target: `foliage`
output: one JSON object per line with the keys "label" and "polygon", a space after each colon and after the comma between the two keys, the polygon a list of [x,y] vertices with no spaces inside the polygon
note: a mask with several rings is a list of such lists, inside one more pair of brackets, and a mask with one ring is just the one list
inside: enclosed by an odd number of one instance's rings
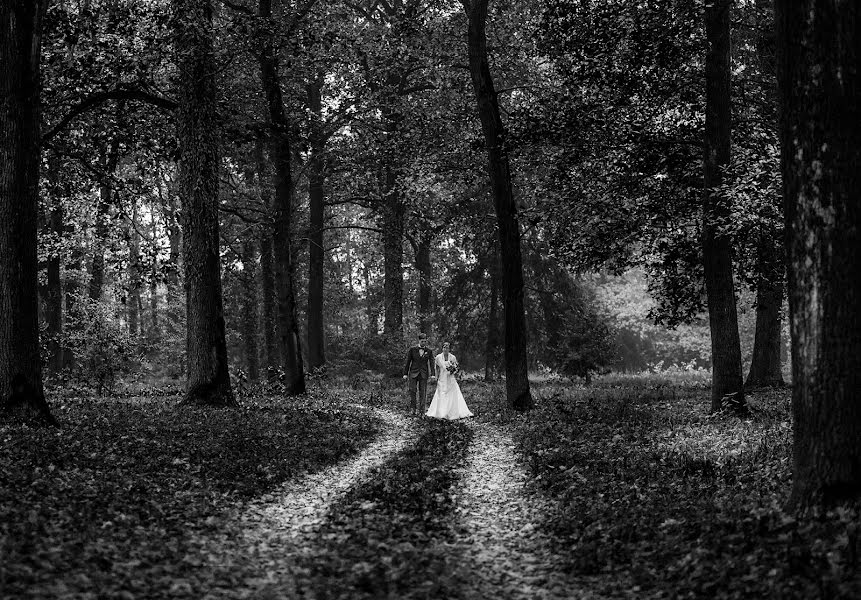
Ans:
{"label": "foliage", "polygon": [[707,597],[853,598],[861,592],[857,560],[859,548],[858,508],[805,516],[793,515],[782,510],[789,492],[791,432],[787,393],[774,391],[750,397],[755,417],[745,421],[703,416],[708,400],[707,387],[651,378],[616,378],[584,388],[547,388],[541,392],[537,410],[517,424],[517,440],[532,473],[545,493],[559,502],[543,526],[554,535],[571,568],[580,575],[602,574],[605,595],[618,596],[634,593],[640,598],[677,597]]}
{"label": "foliage", "polygon": [[77,363],[71,375],[81,381],[89,383],[97,395],[101,396],[110,394],[118,378],[130,373],[140,365],[135,342],[124,325],[113,311],[113,307],[107,304],[82,297],[76,301],[76,311],[69,319],[69,330],[64,341],[77,358]]}
{"label": "foliage", "polygon": [[[294,402],[257,399],[239,409],[215,411],[176,407],[176,398],[138,398],[127,400],[67,400],[51,409],[64,426],[58,430],[0,427],[0,550],[0,585],[5,597],[83,597],[96,594],[120,598],[183,596],[176,582],[201,566],[197,538],[221,534],[226,513],[240,500],[259,496],[306,472],[317,471],[357,452],[377,433],[377,422],[367,413],[346,407],[338,398],[319,393]],[[197,572],[203,584],[210,585],[214,572]]]}

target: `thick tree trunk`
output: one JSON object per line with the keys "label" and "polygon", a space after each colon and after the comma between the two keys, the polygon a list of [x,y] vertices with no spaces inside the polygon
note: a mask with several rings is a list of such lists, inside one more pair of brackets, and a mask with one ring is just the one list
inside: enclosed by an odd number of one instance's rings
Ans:
{"label": "thick tree trunk", "polygon": [[308,106],[313,118],[308,175],[309,207],[309,257],[307,311],[307,330],[308,362],[311,369],[322,366],[325,362],[325,334],[323,305],[324,301],[324,209],[325,193],[324,189],[325,169],[323,157],[324,143],[320,127],[322,120],[322,78],[318,78],[307,87]]}
{"label": "thick tree trunk", "polygon": [[247,238],[242,245],[243,283],[244,287],[243,298],[242,333],[243,337],[247,374],[250,381],[259,381],[258,318],[258,297],[256,283],[257,273],[256,250],[253,240]]}
{"label": "thick tree trunk", "polygon": [[861,5],[855,2],[836,3],[823,0],[779,0],[775,3],[778,46],[778,71],[781,112],[781,152],[788,259],[788,289],[792,346],[794,454],[792,503],[797,507],[855,501],[861,496],[861,402],[857,401],[861,382],[861,302],[858,283],[861,279],[861,168]]}
{"label": "thick tree trunk", "polygon": [[179,77],[178,127],[180,192],[183,211],[183,249],[185,272],[187,318],[187,387],[184,403],[227,406],[236,404],[229,378],[221,278],[218,209],[219,158],[218,147],[218,120],[216,114],[216,64],[213,44],[214,34],[212,19],[213,8],[209,0],[173,0],[176,33],[175,47]]}
{"label": "thick tree trunk", "polygon": [[760,273],[757,284],[755,337],[750,370],[745,384],[746,388],[779,387],[784,385],[781,367],[781,310],[783,299],[783,269],[774,264],[774,241],[769,238],[762,241],[759,251],[759,267]]}
{"label": "thick tree trunk", "polygon": [[718,224],[728,213],[725,199],[716,191],[722,180],[721,169],[729,164],[731,135],[730,12],[732,0],[716,0],[705,7],[707,45],[705,65],[706,89],[704,172],[704,208],[702,234],[703,261],[711,337],[712,371],[711,410],[718,411],[725,408],[740,413],[747,412],[744,395],[737,313],[733,279],[732,249],[730,240],[718,232]]}
{"label": "thick tree trunk", "polygon": [[290,242],[292,210],[292,179],[289,129],[278,76],[278,63],[272,32],[272,13],[271,0],[259,0],[258,15],[266,22],[259,58],[263,90],[266,98],[271,129],[271,150],[274,167],[274,217],[273,252],[277,306],[277,338],[284,371],[284,388],[287,396],[305,393],[304,367],[300,347],[294,286],[294,273]]}
{"label": "thick tree trunk", "polygon": [[420,327],[420,331],[430,336],[431,332],[432,315],[431,298],[431,283],[433,275],[432,271],[431,254],[431,239],[429,235],[420,233],[418,236],[418,241],[415,260],[417,273],[419,278],[417,290],[417,309]]}
{"label": "thick tree trunk", "polygon": [[488,166],[497,218],[502,261],[502,288],[505,329],[506,390],[508,401],[516,410],[528,410],[533,404],[528,379],[527,356],[527,333],[524,306],[524,287],[519,224],[512,192],[510,168],[505,141],[505,131],[500,115],[497,97],[489,67],[486,44],[486,24],[488,0],[463,0],[469,22],[468,38],[470,71],[487,148]]}
{"label": "thick tree trunk", "polygon": [[55,425],[44,396],[39,345],[37,244],[38,192],[40,153],[39,142],[41,27],[46,5],[44,1],[13,0],[0,3],[0,62],[3,66],[3,75],[0,79],[0,405],[4,411],[22,409],[28,417]]}

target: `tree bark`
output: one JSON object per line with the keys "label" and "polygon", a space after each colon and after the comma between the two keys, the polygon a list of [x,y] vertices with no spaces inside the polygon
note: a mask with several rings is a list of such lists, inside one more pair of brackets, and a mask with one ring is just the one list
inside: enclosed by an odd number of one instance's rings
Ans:
{"label": "tree bark", "polygon": [[[266,371],[267,379],[272,380],[275,376],[280,364],[275,335],[276,330],[275,281],[273,263],[272,230],[271,224],[267,222],[261,227],[259,244],[260,250],[260,287],[262,299],[261,306],[261,315],[263,338],[264,364]],[[268,213],[271,209],[272,202],[266,182],[267,178],[262,139],[258,137],[255,142],[256,183],[261,201]]]}
{"label": "tree bark", "polygon": [[468,41],[470,70],[488,155],[488,172],[490,177],[497,220],[502,262],[502,288],[505,329],[505,347],[506,389],[508,401],[515,410],[529,410],[533,405],[528,378],[527,355],[527,333],[524,306],[524,286],[519,225],[516,206],[513,198],[508,153],[505,144],[505,131],[500,114],[497,97],[489,67],[486,38],[486,24],[488,0],[463,0],[469,22]]}
{"label": "tree bark", "polygon": [[300,348],[294,285],[294,268],[290,244],[292,209],[292,180],[289,126],[283,101],[278,73],[278,62],[274,44],[271,0],[259,0],[258,15],[265,21],[259,58],[262,85],[267,104],[271,130],[271,150],[274,167],[274,220],[273,247],[274,269],[277,303],[277,337],[284,373],[284,388],[287,396],[305,393],[304,367]]}
{"label": "tree bark", "polygon": [[788,290],[792,346],[794,457],[792,505],[801,508],[822,504],[828,506],[861,498],[861,403],[857,400],[861,382],[861,294],[857,283],[861,280],[861,201],[861,38],[861,6],[854,2],[830,2],[823,0],[779,0],[775,3],[780,109],[781,155],[788,262]]}
{"label": "tree bark", "polygon": [[325,330],[323,304],[324,300],[324,262],[325,258],[324,245],[324,212],[325,192],[324,188],[325,168],[323,157],[324,144],[323,135],[320,129],[322,121],[322,78],[318,78],[307,87],[308,106],[313,118],[311,133],[308,179],[310,221],[309,226],[309,257],[307,311],[307,335],[309,368],[313,369],[322,366],[325,362]]}
{"label": "tree bark", "polygon": [[100,300],[104,284],[105,262],[104,258],[105,246],[105,241],[108,235],[108,221],[112,199],[112,189],[110,179],[116,171],[119,152],[119,135],[114,135],[108,149],[104,150],[102,159],[103,179],[99,186],[99,199],[97,205],[90,281],[88,291],[90,300]]}
{"label": "tree bark", "polygon": [[126,308],[128,318],[129,334],[132,338],[137,338],[140,332],[140,315],[141,311],[140,292],[141,283],[140,250],[140,236],[138,232],[138,223],[137,202],[133,199],[131,217],[128,225],[129,247],[129,256],[128,273],[129,283]]}
{"label": "tree bark", "polygon": [[178,126],[180,195],[182,199],[183,237],[187,317],[187,388],[183,402],[193,404],[227,406],[236,404],[229,378],[221,281],[218,206],[219,161],[218,142],[218,122],[216,114],[216,64],[214,51],[213,8],[210,0],[173,0],[175,27],[175,47],[179,78]]}
{"label": "tree bark", "polygon": [[0,61],[4,72],[0,80],[0,399],[4,411],[21,409],[29,419],[55,424],[44,396],[39,345],[37,242],[39,164],[40,160],[40,85],[41,29],[47,2],[38,0],[12,0],[0,4]]}
{"label": "tree bark", "polygon": [[718,411],[725,408],[741,414],[747,411],[744,396],[739,335],[733,277],[732,250],[730,239],[718,231],[719,224],[728,218],[728,205],[716,189],[722,181],[722,170],[730,161],[731,126],[730,15],[732,0],[716,0],[705,7],[705,18],[707,47],[705,63],[706,93],[704,154],[704,208],[702,232],[702,251],[711,337],[712,371],[711,410]]}
{"label": "tree bark", "polygon": [[485,372],[484,379],[489,382],[495,380],[495,374],[498,364],[499,334],[499,317],[498,312],[499,296],[500,264],[498,253],[495,247],[491,261],[490,278],[490,299],[487,326],[485,357]]}
{"label": "tree bark", "polygon": [[243,300],[242,331],[244,345],[247,373],[249,381],[255,381],[259,380],[258,320],[258,297],[256,283],[257,273],[256,250],[253,239],[246,239],[242,245],[243,283],[244,287]]}
{"label": "tree bark", "polygon": [[784,385],[781,366],[781,311],[783,299],[783,268],[779,268],[774,252],[775,242],[770,238],[763,240],[758,251],[759,276],[757,284],[755,337],[750,369],[745,384],[745,388],[780,387]]}
{"label": "tree bark", "polygon": [[383,296],[384,304],[384,335],[397,338],[403,335],[403,248],[405,209],[393,167],[385,165],[383,177],[383,199],[382,214],[384,274]]}
{"label": "tree bark", "polygon": [[417,292],[417,307],[420,329],[421,332],[430,336],[432,319],[431,294],[432,268],[431,257],[431,235],[419,233],[416,251],[416,268],[419,278]]}

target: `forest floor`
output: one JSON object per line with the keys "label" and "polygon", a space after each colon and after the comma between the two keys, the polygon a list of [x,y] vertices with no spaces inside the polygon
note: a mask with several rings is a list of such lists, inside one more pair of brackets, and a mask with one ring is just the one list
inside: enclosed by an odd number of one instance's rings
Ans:
{"label": "forest floor", "polygon": [[751,393],[752,417],[708,416],[708,382],[699,375],[678,373],[640,377],[607,376],[588,386],[554,379],[533,384],[536,408],[523,416],[506,409],[501,386],[468,379],[461,385],[476,418],[451,423],[407,417],[404,391],[372,377],[316,385],[309,396],[287,401],[248,395],[239,409],[214,411],[178,407],[172,395],[97,399],[54,394],[51,405],[61,429],[0,425],[0,597],[7,598],[664,598],[861,598],[859,518],[854,508],[801,517],[783,511],[789,489],[791,436],[788,389]]}

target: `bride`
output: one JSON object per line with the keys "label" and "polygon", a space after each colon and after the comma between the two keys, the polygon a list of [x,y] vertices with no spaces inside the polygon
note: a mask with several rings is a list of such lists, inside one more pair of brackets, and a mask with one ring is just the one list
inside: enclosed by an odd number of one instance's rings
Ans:
{"label": "bride", "polygon": [[450,353],[450,345],[447,341],[442,348],[442,352],[436,356],[435,362],[437,381],[436,389],[431,403],[426,415],[431,417],[450,420],[473,416],[466,404],[455,376],[458,369],[457,357]]}

